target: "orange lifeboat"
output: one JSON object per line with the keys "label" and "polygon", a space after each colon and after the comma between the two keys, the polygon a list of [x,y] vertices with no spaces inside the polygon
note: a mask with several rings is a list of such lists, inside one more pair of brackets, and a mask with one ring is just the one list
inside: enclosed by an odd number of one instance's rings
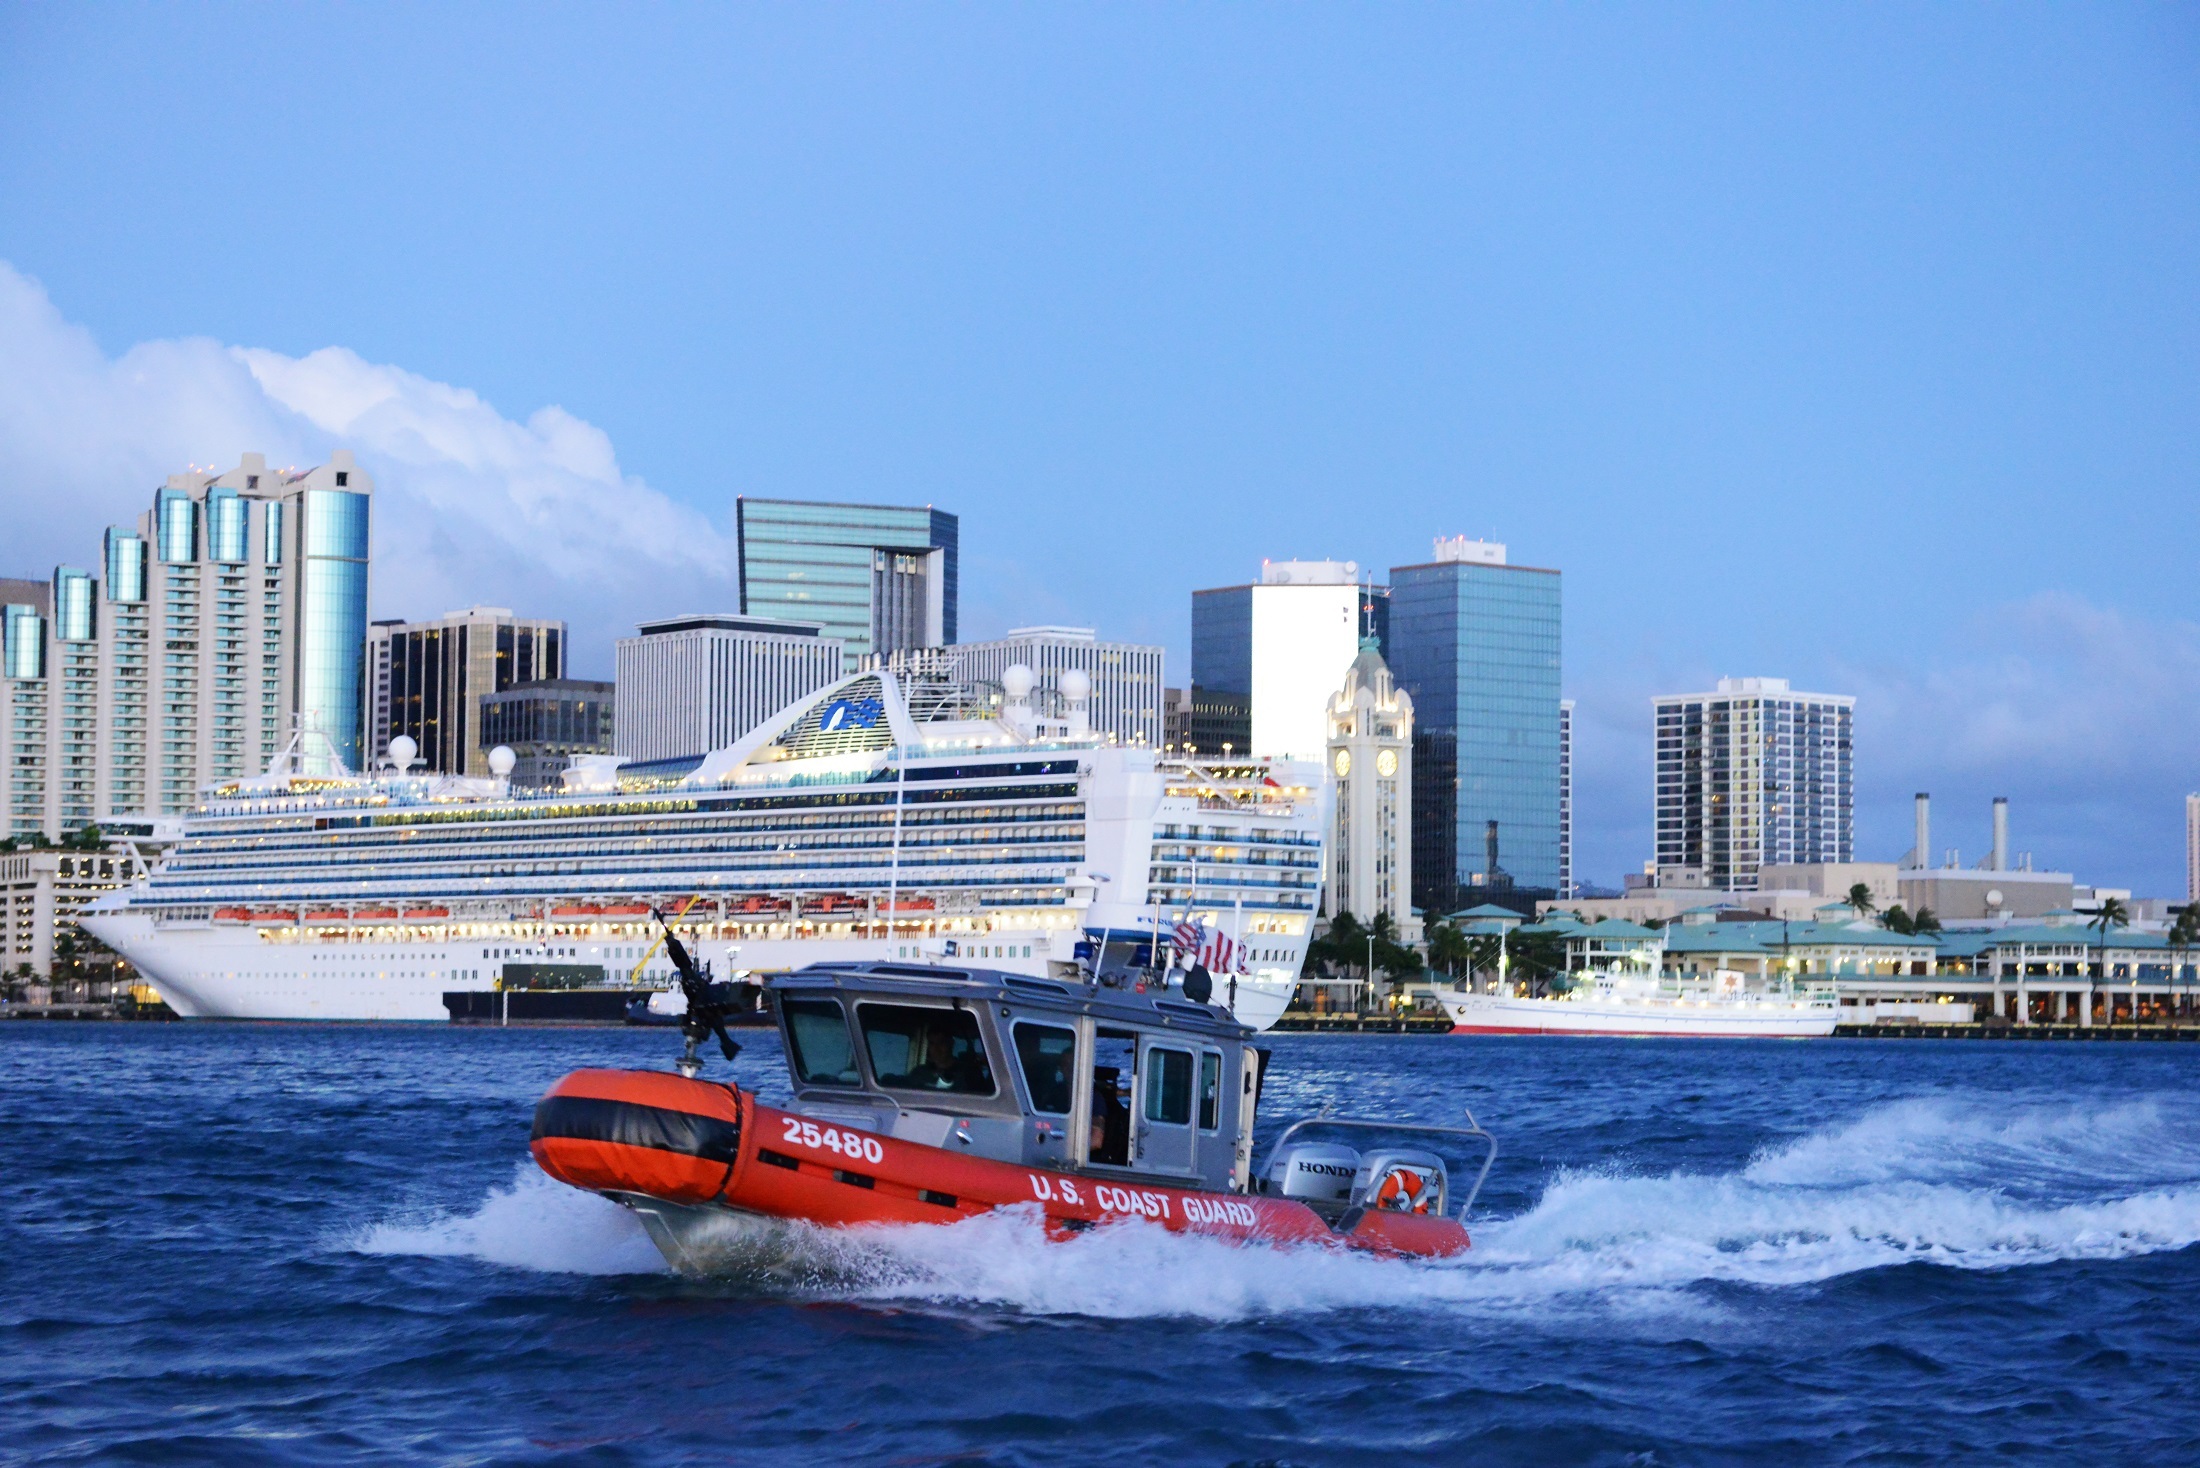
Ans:
{"label": "orange lifeboat", "polygon": [[354,914],[354,920],[364,922],[383,922],[399,920],[399,911],[394,908],[371,908],[357,910]]}
{"label": "orange lifeboat", "polygon": [[230,907],[216,909],[212,914],[214,921],[233,922],[251,921],[254,915],[249,908]]}
{"label": "orange lifeboat", "polygon": [[551,910],[551,916],[555,918],[576,918],[602,916],[604,910],[599,906],[580,904],[555,906]]}
{"label": "orange lifeboat", "polygon": [[404,911],[404,918],[409,921],[418,920],[433,920],[449,918],[450,914],[448,908],[436,907],[408,909]]}
{"label": "orange lifeboat", "polygon": [[648,916],[650,909],[646,904],[632,904],[628,905],[607,905],[600,909],[601,916],[627,918]]}
{"label": "orange lifeboat", "polygon": [[348,921],[350,915],[342,911],[330,910],[323,910],[306,914],[305,921],[315,923],[339,923]]}

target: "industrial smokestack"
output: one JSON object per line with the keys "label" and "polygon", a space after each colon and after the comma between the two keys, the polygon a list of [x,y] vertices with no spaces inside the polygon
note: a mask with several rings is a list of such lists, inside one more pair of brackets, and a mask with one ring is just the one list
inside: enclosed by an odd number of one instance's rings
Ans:
{"label": "industrial smokestack", "polygon": [[1923,869],[1930,866],[1930,817],[1929,810],[1930,798],[1928,792],[1918,792],[1915,797],[1915,847],[1913,860],[1916,868]]}
{"label": "industrial smokestack", "polygon": [[1995,797],[1992,804],[1992,844],[1991,871],[2008,871],[2008,801],[2006,797]]}

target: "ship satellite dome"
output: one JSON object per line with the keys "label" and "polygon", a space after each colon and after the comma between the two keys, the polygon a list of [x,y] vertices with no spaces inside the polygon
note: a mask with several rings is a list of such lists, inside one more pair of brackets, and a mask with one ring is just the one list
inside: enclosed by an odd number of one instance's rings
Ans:
{"label": "ship satellite dome", "polygon": [[508,745],[498,745],[489,752],[488,761],[492,774],[499,778],[509,777],[516,765],[516,754]]}
{"label": "ship satellite dome", "polygon": [[401,771],[407,770],[418,756],[419,746],[412,737],[399,734],[388,743],[388,756],[391,764]]}
{"label": "ship satellite dome", "polygon": [[1005,694],[1010,698],[1021,699],[1029,695],[1035,683],[1035,676],[1031,668],[1021,663],[1009,664],[1001,676],[1001,685]]}
{"label": "ship satellite dome", "polygon": [[1057,682],[1058,689],[1063,698],[1073,703],[1082,701],[1090,694],[1091,682],[1089,675],[1080,669],[1072,668],[1062,673]]}

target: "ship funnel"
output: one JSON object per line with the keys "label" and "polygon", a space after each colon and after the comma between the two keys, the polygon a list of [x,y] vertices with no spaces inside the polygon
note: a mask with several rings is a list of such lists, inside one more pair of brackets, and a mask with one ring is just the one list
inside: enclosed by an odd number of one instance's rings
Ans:
{"label": "ship funnel", "polygon": [[1999,872],[2008,870],[2008,799],[2004,797],[1995,797],[1992,804],[1992,843],[1991,870]]}

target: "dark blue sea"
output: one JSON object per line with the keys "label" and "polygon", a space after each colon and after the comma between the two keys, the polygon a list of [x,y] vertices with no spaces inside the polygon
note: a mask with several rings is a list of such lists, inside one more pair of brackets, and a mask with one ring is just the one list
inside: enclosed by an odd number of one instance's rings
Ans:
{"label": "dark blue sea", "polygon": [[[7,1025],[0,1046],[0,1458],[13,1463],[273,1464],[1100,1463],[2195,1463],[2200,1443],[2200,1046],[1946,1042],[1688,1043],[1279,1036],[1264,1109],[1271,1122],[1318,1105],[1444,1121],[1470,1105],[1504,1142],[1467,1258],[1442,1265],[1243,1249],[1126,1226],[1051,1244],[1020,1216],[830,1240],[790,1227],[731,1278],[671,1276],[627,1214],[536,1174],[525,1149],[534,1099],[567,1068],[667,1063],[675,1042],[661,1032],[191,1025]],[[776,1042],[761,1037],[735,1068],[742,1083],[783,1092]]]}

